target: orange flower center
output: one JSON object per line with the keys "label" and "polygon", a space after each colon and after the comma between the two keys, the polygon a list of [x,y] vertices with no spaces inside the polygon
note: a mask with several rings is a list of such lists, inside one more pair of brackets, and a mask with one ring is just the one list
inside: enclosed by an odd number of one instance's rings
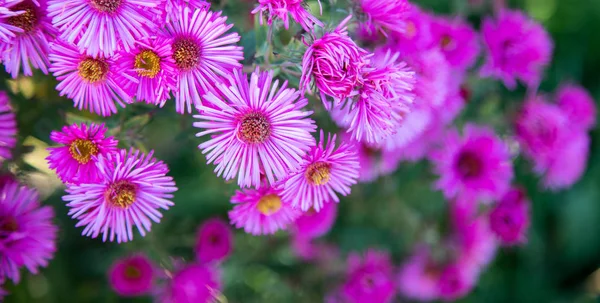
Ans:
{"label": "orange flower center", "polygon": [[89,57],[79,63],[78,68],[78,72],[81,77],[91,83],[94,83],[105,79],[109,71],[109,67],[108,63],[101,59],[97,59]]}
{"label": "orange flower center", "polygon": [[306,171],[305,176],[309,183],[316,185],[323,185],[328,183],[330,179],[331,164],[324,162],[317,162],[310,165]]}
{"label": "orange flower center", "polygon": [[282,203],[280,197],[274,194],[264,195],[258,202],[257,209],[264,215],[269,216],[277,212],[281,209],[282,205]]}
{"label": "orange flower center", "polygon": [[113,206],[123,208],[127,208],[132,205],[135,201],[136,197],[136,186],[128,181],[123,180],[111,184],[106,192],[106,198]]}
{"label": "orange flower center", "polygon": [[185,70],[190,69],[197,66],[200,61],[201,50],[199,46],[196,42],[191,39],[182,39],[175,41],[172,45],[173,52],[172,56],[177,66],[181,69]]}
{"label": "orange flower center", "polygon": [[247,143],[252,144],[263,143],[270,136],[271,132],[271,128],[270,124],[267,119],[263,114],[257,113],[251,113],[246,115],[241,119],[241,123],[238,129],[238,137],[243,141]]}
{"label": "orange flower center", "polygon": [[140,52],[140,53],[135,56],[135,60],[134,65],[139,76],[153,78],[161,71],[160,63],[162,59],[154,51],[147,49]]}
{"label": "orange flower center", "polygon": [[81,139],[77,139],[72,142],[69,148],[69,151],[72,157],[80,164],[86,164],[90,161],[92,156],[98,155],[99,150],[96,144],[89,140]]}

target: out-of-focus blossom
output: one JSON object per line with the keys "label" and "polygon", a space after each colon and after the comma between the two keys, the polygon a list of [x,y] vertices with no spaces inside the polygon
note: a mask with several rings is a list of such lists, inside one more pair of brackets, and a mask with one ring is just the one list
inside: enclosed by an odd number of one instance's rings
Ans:
{"label": "out-of-focus blossom", "polygon": [[63,127],[62,132],[54,131],[51,132],[50,139],[55,142],[62,145],[58,147],[48,147],[49,155],[47,158],[50,168],[55,170],[60,179],[66,183],[92,183],[100,180],[100,168],[96,167],[97,156],[101,155],[105,157],[109,155],[117,152],[117,141],[112,137],[106,137],[106,128],[103,123],[99,125],[92,123],[89,125],[81,123]]}
{"label": "out-of-focus blossom", "polygon": [[219,84],[216,88],[223,97],[217,96],[211,92],[204,97],[210,105],[196,107],[201,114],[193,116],[200,120],[192,125],[205,130],[197,134],[198,137],[210,135],[210,139],[198,146],[207,157],[208,163],[216,163],[215,172],[227,180],[237,177],[239,187],[261,186],[261,174],[265,175],[269,184],[274,184],[276,179],[284,179],[289,171],[297,168],[303,155],[314,145],[314,138],[309,134],[315,130],[314,121],[308,118],[312,111],[302,111],[307,104],[307,100],[301,96],[300,92],[288,87],[285,81],[280,88],[278,79],[273,82],[273,72],[259,72],[258,70],[251,74],[249,83],[246,75],[236,69],[233,76],[228,78],[231,85]]}
{"label": "out-of-focus blossom", "polygon": [[476,276],[470,274],[460,265],[449,265],[444,268],[439,277],[437,286],[440,299],[447,301],[453,301],[465,296],[471,291],[476,281]]}
{"label": "out-of-focus blossom", "polygon": [[328,134],[326,142],[323,131],[321,131],[319,143],[311,148],[303,158],[299,168],[291,172],[288,177],[284,182],[282,195],[285,201],[291,203],[293,207],[299,207],[305,212],[312,208],[318,212],[323,208],[324,204],[329,203],[339,202],[338,194],[345,196],[350,193],[350,186],[357,182],[359,166],[358,159],[356,153],[349,144],[343,142],[336,148],[335,144],[336,136]]}
{"label": "out-of-focus blossom", "polygon": [[371,36],[380,33],[387,37],[389,32],[404,33],[406,30],[406,24],[405,19],[411,8],[411,4],[406,0],[358,0],[358,10],[360,13],[361,25],[366,31],[367,36]]}
{"label": "out-of-focus blossom", "polygon": [[502,244],[507,245],[513,245],[527,242],[526,235],[530,223],[529,214],[529,206],[530,202],[527,199],[523,190],[515,188],[513,188],[505,194],[505,195],[495,207],[489,215],[490,228],[496,235]]}
{"label": "out-of-focus blossom", "polygon": [[315,24],[316,25],[323,27],[323,23],[306,10],[305,4],[303,0],[258,0],[258,6],[250,13],[255,14],[260,13],[259,21],[262,26],[263,22],[263,13],[266,13],[267,17],[267,23],[270,27],[276,19],[280,20],[283,22],[285,29],[289,29],[289,15],[296,22],[300,24],[303,29],[308,32],[313,32]]}
{"label": "out-of-focus blossom", "polygon": [[195,246],[195,250],[198,261],[204,264],[205,263],[224,261],[231,253],[233,249],[233,235],[230,226],[223,220],[216,218],[212,218],[203,223],[200,227]]}
{"label": "out-of-focus blossom", "polygon": [[201,303],[206,303],[215,302],[216,298],[220,295],[221,284],[219,274],[215,268],[209,266],[197,264],[193,264],[185,267],[174,273],[172,279],[164,290],[164,292],[160,298],[160,302],[167,303],[190,303],[194,302]]}
{"label": "out-of-focus blossom", "polygon": [[334,225],[337,214],[337,203],[325,203],[318,213],[312,208],[306,211],[298,218],[294,221],[294,233],[302,237],[311,239],[325,235]]}
{"label": "out-of-focus blossom", "polygon": [[10,101],[8,95],[4,92],[0,90],[0,163],[7,159],[12,159],[12,148],[14,148],[16,143],[17,127],[16,118],[11,106]]}
{"label": "out-of-focus blossom", "polygon": [[114,154],[98,155],[96,164],[99,175],[99,179],[93,183],[69,184],[66,190],[68,194],[62,197],[70,209],[69,215],[78,222],[77,227],[84,226],[83,235],[95,238],[102,234],[103,241],[127,242],[133,240],[133,226],[137,227],[139,233],[143,236],[151,230],[152,221],[159,223],[162,215],[159,209],[167,209],[174,204],[170,200],[177,189],[172,178],[166,175],[169,171],[166,164],[153,158],[153,151],[147,155],[131,148],[129,152],[122,150]]}
{"label": "out-of-focus blossom", "polygon": [[551,38],[542,26],[529,18],[521,11],[502,10],[495,20],[488,18],[484,21],[482,28],[482,35],[487,51],[487,59],[481,70],[482,75],[501,79],[509,89],[515,89],[518,79],[530,86],[536,85],[540,81],[545,66],[549,64],[551,60],[553,45]]}
{"label": "out-of-focus blossom", "polygon": [[431,26],[432,16],[420,10],[418,6],[412,4],[410,9],[407,13],[404,19],[405,29],[402,33],[392,32],[395,39],[394,46],[395,50],[399,51],[403,55],[412,55],[426,50],[430,47],[432,39]]}
{"label": "out-of-focus blossom", "polygon": [[474,64],[480,50],[479,44],[475,30],[463,20],[459,19],[449,19],[441,17],[435,17],[431,23],[432,43],[441,50],[449,64],[454,68],[460,71],[465,70]]}
{"label": "out-of-focus blossom", "polygon": [[587,133],[581,132],[574,132],[570,137],[568,141],[564,142],[564,145],[559,146],[548,165],[543,171],[543,183],[547,188],[555,190],[565,189],[570,187],[581,178],[586,169],[590,148],[590,138]]}
{"label": "out-of-focus blossom", "polygon": [[347,278],[342,288],[344,297],[350,302],[360,303],[365,302],[382,303],[391,302],[396,292],[395,285],[393,279],[393,269],[388,253],[370,250],[365,253],[364,257],[358,254],[352,253],[348,258]]}
{"label": "out-of-focus blossom", "polygon": [[122,258],[114,262],[109,271],[108,276],[110,285],[115,292],[122,296],[130,297],[143,295],[148,293],[152,290],[155,277],[155,271],[154,266],[150,260],[144,255],[134,255],[134,256]]}
{"label": "out-of-focus blossom", "polygon": [[243,57],[242,47],[235,45],[241,38],[236,32],[227,33],[233,25],[226,23],[227,17],[221,16],[221,12],[214,12],[203,9],[196,9],[192,11],[188,8],[184,8],[172,22],[166,25],[168,36],[172,41],[171,49],[176,68],[176,77],[177,87],[174,93],[176,101],[176,109],[178,113],[192,112],[192,105],[201,105],[201,96],[210,91],[216,85],[222,82],[222,77],[231,75],[233,70],[241,67],[240,61]]}
{"label": "out-of-focus blossom", "polygon": [[50,259],[52,259],[56,250],[57,227],[52,222],[55,214],[50,206],[41,206],[36,191],[20,185],[16,182],[10,181],[4,184],[0,190],[0,284],[7,278],[18,284],[20,278],[20,268],[25,267],[33,274],[37,274],[40,267],[46,267]]}
{"label": "out-of-focus blossom", "polygon": [[560,108],[567,117],[572,125],[586,131],[594,127],[596,120],[596,106],[594,100],[590,95],[583,87],[576,85],[565,85],[558,90],[557,97],[557,103]]}
{"label": "out-of-focus blossom", "polygon": [[336,246],[328,243],[318,241],[314,238],[306,237],[300,234],[296,234],[292,237],[291,246],[295,254],[304,261],[313,262],[317,263],[318,265],[327,266],[331,264],[330,262],[335,261],[339,256],[339,252]]}
{"label": "out-of-focus blossom", "polygon": [[405,297],[422,301],[431,301],[437,298],[438,294],[438,281],[440,273],[438,269],[431,264],[429,252],[426,248],[420,247],[416,251],[412,256],[408,258],[401,267],[397,279],[397,284],[399,292]]}

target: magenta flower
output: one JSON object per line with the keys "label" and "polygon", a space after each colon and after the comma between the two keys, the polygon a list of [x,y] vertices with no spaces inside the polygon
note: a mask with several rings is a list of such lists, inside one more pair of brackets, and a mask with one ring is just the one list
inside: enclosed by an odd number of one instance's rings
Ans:
{"label": "magenta flower", "polygon": [[463,20],[459,19],[455,19],[451,20],[446,18],[438,17],[433,19],[431,25],[432,39],[433,45],[439,47],[449,64],[454,68],[460,71],[464,71],[475,63],[480,50],[479,43],[475,30]]}
{"label": "magenta flower", "polygon": [[406,18],[411,8],[411,4],[406,0],[360,0],[358,3],[359,9],[362,14],[361,19],[363,26],[368,29],[370,36],[379,33],[387,37],[390,32],[404,33],[406,30]]}
{"label": "magenta flower", "polygon": [[220,294],[221,284],[219,274],[214,268],[208,266],[197,264],[193,264],[185,267],[174,273],[173,277],[160,300],[160,302],[167,303],[189,303],[193,302],[204,303],[214,302]]}
{"label": "magenta flower", "polygon": [[559,90],[557,94],[557,102],[559,107],[566,115],[573,126],[580,128],[585,131],[592,129],[596,122],[596,106],[593,98],[583,87],[576,85],[564,85]]}
{"label": "magenta flower", "polygon": [[185,8],[179,12],[178,18],[173,18],[173,22],[166,25],[169,36],[172,40],[171,48],[176,67],[176,77],[177,87],[175,93],[177,112],[183,113],[187,107],[187,112],[191,114],[192,104],[200,105],[202,95],[212,90],[214,86],[221,82],[221,77],[231,75],[232,70],[243,66],[238,62],[243,59],[242,47],[234,45],[241,39],[237,33],[224,34],[233,26],[225,24],[227,17],[221,17],[221,12],[214,12],[203,9],[197,9],[191,12],[189,8]]}
{"label": "magenta flower", "polygon": [[122,296],[128,297],[144,295],[150,293],[154,285],[155,276],[155,272],[154,266],[151,261],[145,256],[140,254],[120,259],[114,262],[109,271],[108,276],[110,285],[115,292]]}
{"label": "magenta flower", "polygon": [[587,133],[579,132],[574,132],[569,139],[560,146],[555,152],[547,167],[543,171],[542,183],[545,187],[553,190],[557,190],[569,188],[579,180],[584,173],[586,168],[590,150],[590,138]]}
{"label": "magenta flower", "polygon": [[66,183],[93,183],[99,180],[101,175],[100,169],[96,165],[97,161],[96,156],[101,155],[105,157],[111,154],[115,154],[118,141],[111,137],[106,137],[106,127],[102,124],[98,125],[93,123],[89,125],[83,124],[80,125],[74,124],[62,127],[62,132],[54,131],[51,132],[50,139],[55,142],[62,145],[58,147],[48,147],[50,153],[47,158],[50,168],[55,170],[60,179]]}
{"label": "magenta flower", "polygon": [[151,104],[163,106],[170,97],[170,91],[176,87],[174,76],[176,68],[175,63],[172,57],[171,46],[171,41],[162,37],[146,38],[136,42],[132,50],[128,52],[122,51],[117,60],[120,72],[119,74],[127,75],[118,81],[130,97],[135,97],[137,101],[141,101]]}
{"label": "magenta flower", "polygon": [[54,213],[51,207],[40,205],[37,192],[14,182],[6,182],[0,191],[0,282],[9,279],[16,283],[20,281],[20,268],[24,267],[34,274],[38,274],[38,267],[46,267],[56,250],[57,227],[51,222],[54,218]]}
{"label": "magenta flower", "polygon": [[[160,4],[160,7],[163,12],[162,19],[165,23],[169,23],[175,20],[180,17],[180,12],[187,8],[188,8],[192,11],[199,9],[200,10],[208,10],[210,7],[210,3],[204,0],[166,0]],[[156,19],[161,20],[161,18]]]}
{"label": "magenta flower", "polygon": [[320,237],[328,233],[334,225],[337,215],[337,203],[325,203],[318,213],[314,208],[310,208],[302,214],[302,216],[298,217],[294,223],[294,234],[298,235],[298,237],[309,239]]}
{"label": "magenta flower", "polygon": [[81,234],[95,238],[101,233],[103,241],[127,242],[133,239],[132,227],[136,226],[142,237],[151,229],[152,221],[159,223],[162,216],[158,209],[166,210],[174,204],[170,200],[177,189],[172,178],[165,175],[169,172],[167,165],[153,158],[153,151],[147,155],[131,148],[129,152],[121,150],[117,153],[97,156],[96,166],[99,173],[98,181],[91,183],[71,184],[66,187],[67,194],[62,198],[70,209],[69,214],[74,219],[78,220],[77,227],[86,226]]}
{"label": "magenta flower", "polygon": [[445,301],[454,301],[467,295],[471,291],[475,284],[478,275],[472,275],[460,265],[456,265],[452,264],[445,267],[441,273],[437,285],[440,298]]}
{"label": "magenta flower", "polygon": [[530,202],[527,199],[523,190],[514,188],[505,194],[505,195],[495,207],[489,215],[490,227],[492,230],[504,245],[513,245],[527,242],[526,235],[530,223],[529,216],[529,206]]}
{"label": "magenta flower", "polygon": [[446,198],[468,198],[487,201],[500,199],[509,188],[513,175],[511,159],[507,145],[488,128],[466,125],[462,139],[456,131],[448,134],[442,147],[431,156],[436,172],[440,177],[435,186],[442,190]]}
{"label": "magenta flower", "polygon": [[293,207],[300,207],[304,212],[308,211],[311,207],[318,212],[322,209],[325,203],[339,202],[338,193],[344,196],[348,195],[351,191],[350,186],[357,183],[359,166],[356,151],[348,143],[341,143],[337,149],[335,146],[336,135],[328,134],[326,142],[323,131],[321,131],[319,143],[312,147],[310,151],[306,153],[298,169],[292,171],[284,182],[283,197],[283,201],[289,201]]}
{"label": "magenta flower", "polygon": [[428,249],[424,248],[419,248],[409,259],[403,263],[397,276],[397,284],[399,292],[405,297],[421,301],[430,301],[435,300],[438,296],[438,283],[440,272],[431,262]]}
{"label": "magenta flower", "polygon": [[60,38],[71,44],[76,44],[79,53],[84,53],[92,57],[111,57],[121,46],[127,53],[131,50],[137,40],[151,35],[157,27],[152,20],[156,15],[160,15],[161,11],[158,7],[163,0],[48,0],[48,16],[52,18],[52,23],[61,33]]}
{"label": "magenta flower", "polygon": [[470,276],[477,276],[482,270],[486,266],[493,260],[497,249],[496,237],[490,228],[487,216],[478,215],[477,211],[479,206],[476,200],[469,199],[465,200],[457,199],[451,203],[451,218],[453,225],[453,233],[451,239],[455,252],[454,262],[460,266],[461,270],[465,270]]}
{"label": "magenta flower", "polygon": [[213,218],[206,221],[200,226],[195,246],[196,258],[202,263],[216,262],[225,260],[231,253],[233,249],[233,234],[229,225],[223,220],[217,218]]}
{"label": "magenta flower", "polygon": [[[20,2],[9,0],[11,7],[5,6],[4,12],[0,12],[0,15],[10,16],[4,19],[7,25],[1,27],[19,28],[19,30],[13,32],[8,42],[0,43],[0,60],[5,66],[6,71],[10,74],[12,78],[17,78],[22,68],[24,76],[32,76],[33,72],[32,68],[41,70],[44,74],[48,74],[48,64],[49,42],[53,40],[55,35],[55,30],[50,23],[46,15],[46,0],[24,0]],[[17,14],[14,12],[22,12]]]}
{"label": "magenta flower", "polygon": [[544,67],[550,63],[552,54],[553,42],[543,27],[519,11],[504,10],[499,15],[497,20],[485,19],[482,28],[482,33],[488,54],[487,60],[481,71],[482,76],[490,76],[502,80],[507,88],[513,89],[516,87],[516,80],[519,79],[529,86],[535,85],[540,81]]}
{"label": "magenta flower", "polygon": [[367,52],[356,45],[348,35],[346,26],[351,16],[342,21],[333,32],[328,32],[320,38],[313,41],[309,46],[303,57],[302,70],[302,75],[300,79],[300,89],[304,91],[310,90],[311,82],[312,78],[316,87],[320,92],[322,100],[328,109],[329,107],[326,96],[332,97],[335,101],[339,102],[349,97],[356,95],[355,87],[362,83],[361,77],[362,69],[367,63],[365,56]]}
{"label": "magenta flower", "polygon": [[343,287],[343,294],[348,301],[358,303],[366,302],[381,303],[391,302],[396,292],[392,274],[392,266],[390,258],[387,253],[372,250],[368,250],[363,257],[358,254],[351,254],[348,258],[347,279]]}
{"label": "magenta flower", "polygon": [[[74,106],[80,110],[85,109],[93,113],[100,114],[103,116],[108,116],[117,112],[116,103],[122,107],[127,103],[131,102],[131,98],[122,87],[123,83],[120,78],[128,75],[121,73],[116,64],[115,58],[109,57],[93,57],[81,54],[75,46],[62,41],[58,41],[51,45],[52,51],[48,56],[51,62],[50,70],[59,82],[56,88],[60,93],[61,96],[66,96],[74,101]],[[137,82],[137,79],[130,77],[130,81]]]}
{"label": "magenta flower", "polygon": [[289,29],[289,15],[296,22],[300,24],[303,29],[308,32],[313,32],[315,24],[316,25],[323,27],[323,23],[307,11],[303,0],[258,0],[258,6],[250,13],[255,14],[260,13],[259,21],[262,26],[263,22],[263,13],[267,13],[267,23],[270,27],[273,23],[273,21],[278,19],[283,22],[285,29]]}
{"label": "magenta flower", "polygon": [[249,189],[238,191],[231,199],[231,203],[236,204],[234,208],[228,213],[232,224],[239,228],[244,228],[245,232],[254,235],[259,235],[272,234],[279,230],[285,230],[289,224],[295,221],[302,213],[302,212],[294,208],[288,203],[282,202],[281,193],[280,189],[264,186],[258,189]]}
{"label": "magenta flower", "polygon": [[12,150],[15,146],[16,142],[17,127],[15,114],[13,113],[12,109],[8,95],[4,92],[0,90],[0,164],[3,160],[12,158]]}
{"label": "magenta flower", "polygon": [[339,260],[339,253],[338,248],[334,245],[323,242],[316,241],[316,239],[303,236],[299,234],[294,234],[291,241],[291,247],[295,255],[304,261],[317,263],[318,266],[326,266],[321,269],[328,270],[327,266],[332,267],[330,266]]}
{"label": "magenta flower", "polygon": [[404,18],[405,28],[403,32],[392,32],[394,38],[396,38],[395,45],[395,49],[404,55],[413,54],[427,50],[430,47],[432,39],[431,26],[432,18],[429,14],[422,12],[418,6],[413,4],[407,12]]}
{"label": "magenta flower", "polygon": [[261,72],[257,70],[251,74],[249,83],[245,74],[236,69],[232,77],[227,77],[231,85],[218,84],[216,89],[222,97],[216,95],[211,92],[204,96],[209,105],[201,105],[197,107],[200,114],[193,117],[202,120],[192,125],[205,130],[197,134],[198,137],[211,135],[210,139],[198,146],[207,157],[207,162],[216,164],[215,172],[228,181],[237,175],[239,187],[261,186],[261,174],[265,175],[270,184],[274,184],[276,178],[281,179],[287,176],[288,171],[296,168],[300,162],[302,157],[315,141],[311,134],[316,128],[313,121],[307,117],[313,112],[301,110],[308,103],[296,89],[287,87],[287,80],[280,88],[278,79],[273,83],[273,72]]}
{"label": "magenta flower", "polygon": [[4,43],[8,43],[16,37],[16,33],[23,33],[23,29],[10,23],[10,20],[16,20],[10,18],[24,13],[24,11],[14,11],[10,9],[23,0],[3,0],[0,4],[0,42]]}

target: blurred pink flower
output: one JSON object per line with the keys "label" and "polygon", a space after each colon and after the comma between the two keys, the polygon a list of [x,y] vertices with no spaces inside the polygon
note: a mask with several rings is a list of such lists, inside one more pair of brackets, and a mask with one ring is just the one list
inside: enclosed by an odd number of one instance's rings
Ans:
{"label": "blurred pink flower", "polygon": [[289,15],[296,22],[300,24],[303,29],[308,32],[313,32],[315,24],[316,25],[323,27],[324,24],[306,10],[306,3],[302,0],[258,0],[258,5],[251,13],[253,14],[260,13],[259,21],[262,26],[263,22],[263,13],[266,12],[267,18],[267,23],[270,27],[273,23],[273,21],[278,19],[283,22],[285,29],[289,29]]}
{"label": "blurred pink flower", "polygon": [[509,245],[521,244],[527,242],[526,235],[530,223],[529,214],[529,203],[523,189],[513,188],[505,194],[489,215],[490,228],[496,235],[502,244]]}
{"label": "blurred pink flower", "polygon": [[477,278],[477,276],[471,274],[459,265],[449,265],[444,268],[439,277],[438,283],[437,285],[440,298],[445,301],[454,301],[467,295],[473,288]]}
{"label": "blurred pink flower", "polygon": [[564,85],[559,90],[557,94],[557,102],[559,107],[565,114],[573,126],[580,128],[585,131],[592,129],[596,122],[596,106],[593,98],[583,87],[576,85]]}
{"label": "blurred pink flower", "polygon": [[215,268],[209,266],[197,264],[192,264],[184,267],[174,273],[172,279],[164,291],[159,301],[163,303],[206,303],[215,302],[216,298],[220,295],[221,283],[219,274]]}
{"label": "blurred pink flower", "polygon": [[572,133],[568,140],[558,147],[548,165],[543,172],[542,182],[547,188],[555,190],[565,189],[570,187],[578,181],[582,176],[586,169],[590,150],[590,138],[588,134],[580,131]]}
{"label": "blurred pink flower", "polygon": [[419,247],[414,254],[403,263],[397,276],[397,284],[399,292],[405,297],[422,301],[430,301],[435,300],[438,296],[438,287],[439,273],[435,267],[431,265],[428,249],[423,247]]}
{"label": "blurred pink flower", "polygon": [[213,262],[219,262],[225,260],[231,253],[233,249],[233,234],[229,225],[224,221],[218,218],[211,218],[202,224],[199,229],[195,246],[195,250],[198,261],[203,264]]}
{"label": "blurred pink flower", "polygon": [[12,159],[12,150],[15,146],[17,141],[16,134],[17,136],[17,123],[15,114],[13,111],[8,95],[4,91],[0,91],[0,163],[7,159]]}
{"label": "blurred pink flower", "polygon": [[375,35],[376,33],[380,33],[386,36],[391,32],[404,33],[406,28],[405,20],[407,13],[411,8],[411,4],[406,0],[358,0],[358,9],[360,13],[361,23],[364,28],[368,29],[368,35]]}
{"label": "blurred pink flower", "polygon": [[432,41],[435,47],[438,47],[444,55],[448,63],[454,68],[461,71],[466,70],[474,64],[480,50],[479,42],[475,30],[463,20],[456,17],[452,19],[441,17],[435,17],[431,23]]}
{"label": "blurred pink flower", "polygon": [[154,286],[155,274],[154,264],[145,256],[140,254],[129,257],[122,258],[115,261],[109,270],[108,276],[111,288],[119,295],[128,297],[144,295],[150,292]]}
{"label": "blurred pink flower", "polygon": [[347,267],[347,277],[342,289],[344,297],[350,302],[359,303],[367,302],[380,303],[391,302],[396,293],[395,285],[393,279],[393,269],[389,255],[387,253],[373,250],[369,250],[362,256],[359,254],[353,253],[349,255]]}
{"label": "blurred pink flower", "polygon": [[337,216],[337,209],[338,207],[336,203],[325,203],[318,213],[314,208],[310,208],[294,221],[294,233],[300,237],[311,239],[327,234],[334,224]]}
{"label": "blurred pink flower", "polygon": [[404,18],[405,28],[403,32],[392,32],[392,36],[395,40],[392,45],[394,46],[394,50],[399,51],[403,56],[410,55],[408,56],[427,50],[430,46],[432,42],[431,24],[432,20],[432,16],[422,11],[418,6],[413,4]]}

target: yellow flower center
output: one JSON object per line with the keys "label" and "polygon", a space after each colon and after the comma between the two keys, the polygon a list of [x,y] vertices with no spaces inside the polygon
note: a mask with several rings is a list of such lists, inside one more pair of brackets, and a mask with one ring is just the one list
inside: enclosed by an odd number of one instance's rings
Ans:
{"label": "yellow flower center", "polygon": [[177,66],[181,69],[185,70],[190,69],[198,65],[200,61],[201,50],[197,43],[191,39],[182,39],[175,41],[172,45],[173,52],[172,56]]}
{"label": "yellow flower center", "polygon": [[330,179],[330,175],[331,165],[325,162],[317,162],[310,165],[306,171],[305,176],[308,181],[313,185],[323,185],[328,183]]}
{"label": "yellow flower center", "polygon": [[263,114],[259,113],[250,113],[241,118],[241,123],[238,129],[238,137],[243,141],[247,143],[252,144],[263,143],[270,136],[271,132],[271,128],[270,124],[267,119]]}
{"label": "yellow flower center", "polygon": [[122,0],[91,0],[90,2],[92,7],[101,12],[109,13],[113,13],[114,12],[121,6],[122,2]]}
{"label": "yellow flower center", "polygon": [[127,208],[132,205],[135,201],[136,197],[136,186],[128,181],[123,180],[115,183],[111,184],[106,192],[106,198],[113,206],[123,208]]}
{"label": "yellow flower center", "polygon": [[262,197],[259,201],[257,207],[260,212],[264,215],[268,216],[273,214],[277,212],[281,209],[282,205],[282,203],[280,197],[274,194],[270,194]]}
{"label": "yellow flower center", "polygon": [[7,20],[8,24],[20,28],[26,33],[30,32],[37,26],[39,18],[38,19],[37,11],[33,3],[29,3],[25,2],[15,6],[10,10],[15,11],[25,11],[21,14],[16,16],[9,17]]}
{"label": "yellow flower center", "polygon": [[98,155],[99,150],[96,144],[89,140],[81,139],[77,139],[73,141],[69,147],[69,151],[72,157],[80,164],[86,164],[90,161],[92,156]]}
{"label": "yellow flower center", "polygon": [[146,49],[142,51],[135,56],[135,60],[134,65],[139,76],[153,78],[161,71],[160,63],[162,59],[154,51]]}
{"label": "yellow flower center", "polygon": [[109,68],[108,63],[101,59],[95,59],[90,57],[85,59],[79,63],[78,68],[78,72],[81,77],[91,83],[93,83],[104,80],[108,74]]}

